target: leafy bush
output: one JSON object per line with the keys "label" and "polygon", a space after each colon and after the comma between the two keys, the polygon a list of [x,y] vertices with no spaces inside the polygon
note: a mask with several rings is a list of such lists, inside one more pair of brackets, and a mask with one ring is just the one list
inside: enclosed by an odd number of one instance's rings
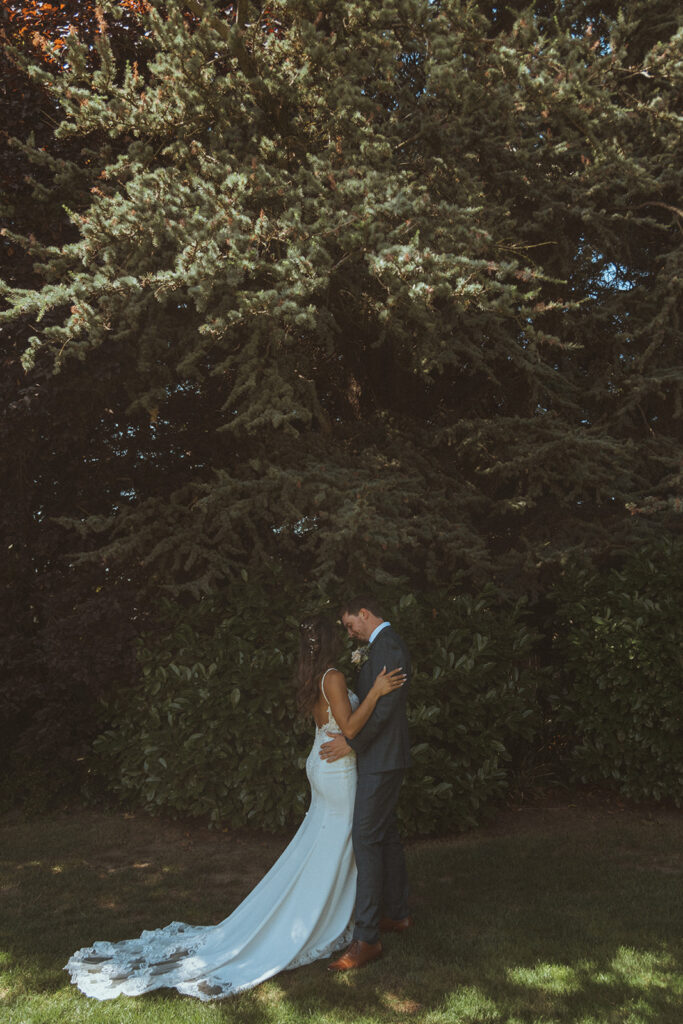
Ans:
{"label": "leafy bush", "polygon": [[556,651],[560,666],[558,677],[559,691],[555,699],[555,715],[573,737],[569,754],[573,781],[612,783],[624,796],[636,800],[672,800],[679,806],[683,797],[683,590],[683,543],[668,540],[631,555],[621,569],[604,572],[580,570],[569,572],[558,591]]}
{"label": "leafy bush", "polygon": [[[185,609],[169,603],[164,611],[168,629],[140,643],[141,683],[121,696],[110,710],[113,724],[95,743],[100,769],[120,796],[150,811],[203,817],[233,826],[251,823],[273,830],[300,819],[308,803],[308,787],[303,767],[312,737],[312,724],[297,720],[291,676],[297,638],[290,596],[282,589],[277,596],[247,584],[223,596],[221,604],[207,598]],[[521,620],[521,607],[497,609],[492,589],[478,598],[440,594],[433,601],[408,595],[392,610],[391,619],[407,640],[415,666],[410,712],[414,762],[402,797],[401,816],[408,833],[428,833],[476,824],[482,809],[505,793],[507,748],[513,737],[533,733],[537,715],[534,697],[537,677],[526,665],[534,638]],[[338,662],[353,686],[347,651]]]}
{"label": "leafy bush", "polygon": [[[539,637],[523,604],[506,604],[493,587],[473,596],[446,591],[400,597],[383,593],[392,621],[407,642],[414,662],[409,710],[413,761],[402,793],[400,815],[407,834],[430,834],[473,826],[514,787],[518,760],[558,734],[570,781],[611,783],[630,799],[680,799],[683,792],[681,709],[683,546],[668,543],[631,557],[618,571],[566,570],[545,628],[555,663],[554,675],[538,667]],[[313,731],[311,722],[297,719],[291,669],[298,641],[295,597],[289,588],[245,583],[185,607],[169,602],[161,611],[162,629],[144,634],[138,647],[139,680],[105,707],[111,727],[97,739],[95,770],[120,797],[151,812],[208,818],[212,823],[275,829],[297,822],[306,808],[309,795],[304,766]],[[338,663],[354,686],[348,644]]]}
{"label": "leafy bush", "polygon": [[414,671],[409,715],[411,724],[412,764],[402,795],[401,814],[407,832],[425,834],[475,826],[486,809],[501,800],[509,788],[511,749],[520,738],[531,739],[539,727],[540,713],[535,696],[541,675],[531,657],[536,636],[525,622],[523,604],[512,606],[499,603],[494,587],[475,597],[455,594],[435,595],[432,603],[404,597],[394,615],[412,653]]}
{"label": "leafy bush", "polygon": [[303,769],[310,726],[297,720],[291,664],[297,642],[296,620],[292,619],[285,595],[274,595],[247,584],[223,595],[222,600],[204,599],[187,607],[167,602],[162,611],[167,629],[141,639],[137,653],[141,669],[138,686],[121,694],[110,708],[111,727],[95,741],[97,772],[105,774],[113,791],[150,812],[206,817],[212,822],[275,828],[283,826],[305,810],[306,782]]}

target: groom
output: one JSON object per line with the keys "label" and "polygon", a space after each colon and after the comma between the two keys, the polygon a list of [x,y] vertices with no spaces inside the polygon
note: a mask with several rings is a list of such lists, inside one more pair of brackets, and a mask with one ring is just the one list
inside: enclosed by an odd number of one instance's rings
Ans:
{"label": "groom", "polygon": [[350,637],[369,644],[369,654],[358,679],[358,695],[362,702],[384,666],[388,671],[402,667],[407,677],[403,686],[380,698],[369,720],[355,738],[335,737],[321,746],[320,756],[331,762],[356,751],[358,776],[353,819],[352,838],[357,870],[355,924],[352,943],[341,957],[328,965],[330,971],[343,971],[362,966],[379,957],[383,951],[379,936],[381,931],[403,931],[413,923],[408,914],[408,892],[405,859],[395,815],[400,788],[409,760],[409,743],[406,704],[411,668],[409,654],[403,641],[391,627],[374,597],[362,595],[344,604],[340,620]]}

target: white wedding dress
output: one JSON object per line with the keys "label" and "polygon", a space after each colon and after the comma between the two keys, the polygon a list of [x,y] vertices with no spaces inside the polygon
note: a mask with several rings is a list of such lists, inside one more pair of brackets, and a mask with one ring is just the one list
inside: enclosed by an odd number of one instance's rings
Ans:
{"label": "white wedding dress", "polygon": [[[72,980],[84,994],[103,1001],[122,994],[134,996],[167,986],[205,1001],[224,998],[259,984],[279,972],[308,964],[336,952],[350,942],[357,876],[350,838],[356,785],[356,761],[353,753],[330,764],[318,756],[327,731],[340,731],[328,705],[328,723],[316,729],[315,739],[305,766],[311,789],[311,805],[296,835],[272,868],[232,914],[216,926],[193,926],[175,921],[163,929],[143,932],[139,938],[115,942],[99,941],[76,952],[66,965]],[[353,709],[359,705],[357,696],[349,693]]]}

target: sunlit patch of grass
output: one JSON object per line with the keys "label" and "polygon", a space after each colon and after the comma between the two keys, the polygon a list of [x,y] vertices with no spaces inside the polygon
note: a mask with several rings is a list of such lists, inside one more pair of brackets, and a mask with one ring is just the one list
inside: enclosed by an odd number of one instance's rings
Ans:
{"label": "sunlit patch of grass", "polygon": [[519,985],[554,993],[566,994],[579,991],[581,987],[581,970],[590,970],[590,966],[586,964],[579,968],[560,964],[541,963],[533,967],[515,967],[507,969],[506,976],[513,982]]}
{"label": "sunlit patch of grass", "polygon": [[281,985],[277,981],[271,980],[266,982],[254,990],[254,997],[262,1007],[274,1008],[281,1007],[286,1000],[286,994]]}
{"label": "sunlit patch of grass", "polygon": [[458,1021],[458,1024],[496,1024],[501,1020],[499,1008],[495,1000],[488,996],[476,986],[470,985],[459,986],[445,999],[444,1004],[436,1020]]}
{"label": "sunlit patch of grass", "polygon": [[[621,947],[613,959],[610,966],[610,973],[616,983],[627,983],[632,986],[645,989],[651,986],[666,988],[671,978],[671,973],[676,970],[677,966],[673,956],[667,952],[656,952]],[[683,1022],[683,1006],[680,1016]]]}

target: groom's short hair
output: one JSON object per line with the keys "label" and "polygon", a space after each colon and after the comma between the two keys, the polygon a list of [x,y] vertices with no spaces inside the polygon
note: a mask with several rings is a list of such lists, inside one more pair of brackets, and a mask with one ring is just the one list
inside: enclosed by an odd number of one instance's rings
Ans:
{"label": "groom's short hair", "polygon": [[339,614],[341,618],[345,614],[354,615],[358,615],[362,608],[366,609],[378,618],[383,619],[387,618],[383,604],[373,594],[365,593],[356,596],[342,605]]}

